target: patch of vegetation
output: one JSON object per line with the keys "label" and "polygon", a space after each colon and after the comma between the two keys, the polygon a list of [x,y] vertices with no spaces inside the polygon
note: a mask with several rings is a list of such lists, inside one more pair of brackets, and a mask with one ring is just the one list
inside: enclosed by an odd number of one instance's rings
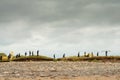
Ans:
{"label": "patch of vegetation", "polygon": [[0,56],[8,56],[4,53],[0,53]]}
{"label": "patch of vegetation", "polygon": [[53,61],[53,58],[48,57],[44,56],[20,56],[22,57],[15,58],[11,61]]}
{"label": "patch of vegetation", "polygon": [[120,61],[120,56],[102,56],[88,57],[82,57],[84,56],[79,57],[75,56],[70,56],[72,57],[60,58],[56,59],[59,61],[82,61],[95,62],[102,62],[100,61],[105,62],[115,62]]}
{"label": "patch of vegetation", "polygon": [[0,53],[0,62],[8,62],[7,55],[4,53]]}

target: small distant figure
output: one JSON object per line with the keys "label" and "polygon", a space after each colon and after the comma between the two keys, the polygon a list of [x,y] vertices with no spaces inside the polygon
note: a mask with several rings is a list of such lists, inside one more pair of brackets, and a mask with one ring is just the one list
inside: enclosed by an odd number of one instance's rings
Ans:
{"label": "small distant figure", "polygon": [[18,54],[17,53],[16,58],[18,58]]}
{"label": "small distant figure", "polygon": [[99,52],[97,52],[97,56],[99,56]]}
{"label": "small distant figure", "polygon": [[63,58],[65,58],[65,52],[63,55]]}
{"label": "small distant figure", "polygon": [[31,51],[29,51],[29,56],[31,56]]}
{"label": "small distant figure", "polygon": [[8,56],[8,60],[9,62],[11,58],[11,54],[9,54]]}
{"label": "small distant figure", "polygon": [[27,56],[27,52],[25,52],[25,56]]}
{"label": "small distant figure", "polygon": [[105,56],[108,56],[108,51],[105,51]]}
{"label": "small distant figure", "polygon": [[53,55],[54,59],[56,58],[55,55],[56,54]]}
{"label": "small distant figure", "polygon": [[80,52],[78,52],[78,57],[80,57]]}
{"label": "small distant figure", "polygon": [[110,50],[106,50],[105,52],[105,56],[108,56],[108,52],[112,52]]}
{"label": "small distant figure", "polygon": [[37,50],[37,56],[39,56],[39,50]]}
{"label": "small distant figure", "polygon": [[34,52],[32,50],[32,56],[34,56]]}
{"label": "small distant figure", "polygon": [[19,52],[18,57],[21,57],[20,53]]}

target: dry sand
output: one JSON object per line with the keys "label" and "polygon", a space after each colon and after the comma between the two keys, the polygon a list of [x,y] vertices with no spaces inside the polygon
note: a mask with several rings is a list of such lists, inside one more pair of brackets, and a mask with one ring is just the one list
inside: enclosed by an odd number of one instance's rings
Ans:
{"label": "dry sand", "polygon": [[45,78],[41,77],[33,78],[34,79],[30,78],[16,78],[12,77],[14,78],[9,78],[1,77],[0,80],[120,80],[120,75],[116,75],[118,76],[87,76],[75,77],[69,78],[71,77],[64,77],[66,76],[62,77],[58,77],[54,78],[50,77],[43,77]]}
{"label": "dry sand", "polygon": [[61,62],[10,62],[0,63],[0,80],[120,80],[120,63],[105,63],[89,62],[65,62],[59,61]]}

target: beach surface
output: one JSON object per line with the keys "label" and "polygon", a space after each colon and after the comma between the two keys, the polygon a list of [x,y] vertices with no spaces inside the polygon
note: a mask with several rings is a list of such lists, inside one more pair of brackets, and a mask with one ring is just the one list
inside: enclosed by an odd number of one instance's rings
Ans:
{"label": "beach surface", "polygon": [[68,62],[60,61],[56,62],[52,61],[32,62],[33,61],[29,62],[1,62],[0,65],[0,80],[120,80],[120,63],[103,62]]}

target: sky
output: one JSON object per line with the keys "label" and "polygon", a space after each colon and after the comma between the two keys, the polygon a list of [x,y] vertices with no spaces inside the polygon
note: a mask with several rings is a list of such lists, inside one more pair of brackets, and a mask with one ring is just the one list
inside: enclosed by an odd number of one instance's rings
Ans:
{"label": "sky", "polygon": [[120,0],[0,0],[0,52],[4,52],[8,55],[10,51],[14,51],[15,54],[19,53],[24,54],[24,53],[29,51],[30,50],[35,52],[36,54],[36,50],[39,50],[41,55],[51,56],[55,54],[59,57],[63,55],[63,53],[66,53],[66,55],[76,55],[79,51],[82,55],[84,51],[88,52],[92,52],[96,53],[98,50],[102,55],[105,50],[111,50],[110,54],[113,55],[119,55],[120,51]]}

